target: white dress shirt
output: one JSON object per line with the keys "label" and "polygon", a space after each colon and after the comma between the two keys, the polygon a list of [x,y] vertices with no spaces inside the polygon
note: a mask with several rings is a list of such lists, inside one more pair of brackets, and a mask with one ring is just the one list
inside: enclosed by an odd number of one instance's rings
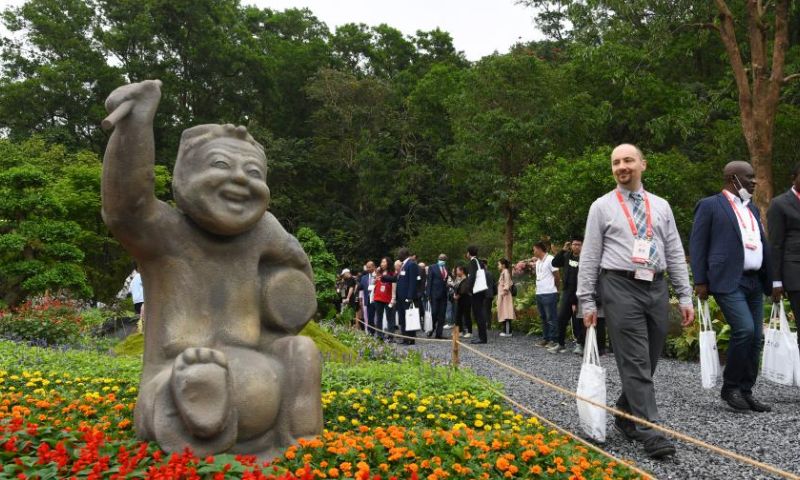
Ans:
{"label": "white dress shirt", "polygon": [[[763,260],[763,246],[759,229],[759,224],[748,207],[749,201],[745,201],[727,191],[723,191],[727,198],[732,201],[738,213],[734,212],[740,230],[744,252],[744,271],[755,271],[760,270]],[[756,248],[747,248],[748,237]]]}

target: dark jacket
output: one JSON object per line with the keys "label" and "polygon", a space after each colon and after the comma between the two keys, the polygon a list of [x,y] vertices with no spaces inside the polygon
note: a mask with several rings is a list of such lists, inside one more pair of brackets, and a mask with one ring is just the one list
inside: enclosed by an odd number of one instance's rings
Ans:
{"label": "dark jacket", "polygon": [[[690,239],[690,261],[695,284],[706,285],[711,293],[730,293],[736,290],[743,273],[744,263],[744,245],[738,219],[728,199],[723,193],[701,199],[695,207],[693,228]],[[762,264],[758,274],[765,295],[771,295],[772,289],[770,246],[765,237],[758,209],[750,202],[748,207],[754,216],[759,229],[763,250]]]}
{"label": "dark jacket", "polygon": [[767,214],[772,261],[772,276],[774,281],[781,281],[785,290],[790,291],[800,291],[800,200],[790,188],[787,192],[773,198]]}
{"label": "dark jacket", "polygon": [[[477,272],[479,269],[479,261],[477,257],[473,257],[469,262],[467,266],[467,277],[466,282],[470,293],[472,293],[474,288]],[[484,294],[488,293],[485,291],[483,292],[479,292],[478,295]]]}
{"label": "dark jacket", "polygon": [[487,298],[494,298],[497,294],[497,286],[493,274],[490,269],[485,269],[485,273],[487,284],[487,289],[484,293]]}
{"label": "dark jacket", "polygon": [[426,289],[426,296],[434,300],[447,298],[448,290],[447,282],[451,274],[450,270],[445,266],[444,270],[445,274],[443,277],[442,268],[437,263],[429,267]]}
{"label": "dark jacket", "polygon": [[412,260],[408,260],[403,266],[397,276],[382,276],[381,281],[388,283],[397,282],[396,295],[396,300],[408,300],[416,298],[417,287],[418,267],[416,263]]}
{"label": "dark jacket", "polygon": [[563,287],[562,290],[565,295],[574,294],[577,290],[577,281],[579,268],[576,264],[574,267],[571,263],[575,263],[580,260],[575,259],[571,251],[565,250],[560,250],[554,257],[552,261],[552,265],[557,268],[564,268],[564,274],[562,283]]}

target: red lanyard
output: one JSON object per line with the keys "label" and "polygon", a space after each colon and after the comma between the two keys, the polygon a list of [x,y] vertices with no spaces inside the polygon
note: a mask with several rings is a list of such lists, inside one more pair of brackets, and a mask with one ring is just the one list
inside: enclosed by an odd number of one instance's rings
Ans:
{"label": "red lanyard", "polygon": [[800,194],[796,189],[792,188],[793,193],[794,192],[798,199],[799,202],[800,200]]}
{"label": "red lanyard", "polygon": [[[626,205],[620,190],[616,190],[617,197],[630,226],[634,238],[639,236],[638,230],[629,210]],[[649,201],[645,191],[642,189],[646,209],[647,235],[648,238],[652,238],[653,234],[651,218],[651,213]]]}
{"label": "red lanyard", "polygon": [[[730,203],[734,211],[740,222],[741,227],[745,230],[747,230],[746,225],[738,210],[738,209],[735,205],[731,194],[724,189],[723,192]],[[752,213],[748,207],[747,210],[750,216],[751,222],[751,228],[753,232],[756,232],[754,217]]]}

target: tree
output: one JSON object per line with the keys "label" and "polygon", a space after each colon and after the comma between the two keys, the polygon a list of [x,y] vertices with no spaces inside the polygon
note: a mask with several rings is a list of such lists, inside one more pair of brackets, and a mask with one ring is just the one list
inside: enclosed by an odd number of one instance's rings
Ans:
{"label": "tree", "polygon": [[512,257],[514,240],[514,227],[520,211],[517,195],[522,175],[530,165],[538,165],[551,153],[568,156],[577,154],[591,140],[593,133],[605,120],[606,103],[593,102],[585,95],[571,90],[569,78],[543,61],[525,51],[515,51],[509,54],[486,57],[465,73],[460,93],[449,99],[448,104],[455,134],[455,144],[447,150],[455,181],[468,186],[472,203],[467,207],[477,212],[488,204],[494,212],[502,213],[505,223],[505,252],[507,259]]}
{"label": "tree", "polygon": [[[766,221],[766,209],[773,195],[772,174],[773,146],[776,116],[782,85],[789,80],[800,77],[800,72],[784,77],[784,70],[789,37],[788,21],[790,0],[779,0],[763,2],[759,0],[746,0],[744,16],[749,44],[749,66],[737,39],[734,15],[725,0],[713,0],[718,13],[718,22],[705,25],[718,31],[726,50],[738,91],[739,109],[743,132],[759,186],[754,195],[756,203],[762,209],[762,218]],[[772,44],[770,58],[770,39]],[[772,30],[772,39],[768,37]]]}
{"label": "tree", "polygon": [[[65,218],[66,210],[51,188],[51,177],[32,165],[18,161],[15,166],[5,169],[0,175],[0,296],[4,303],[14,307],[28,296],[61,289],[66,289],[83,298],[91,297],[92,292],[81,264],[85,256],[78,246],[81,229],[78,224]],[[3,164],[10,163],[7,156]],[[2,148],[8,154],[10,149]]]}

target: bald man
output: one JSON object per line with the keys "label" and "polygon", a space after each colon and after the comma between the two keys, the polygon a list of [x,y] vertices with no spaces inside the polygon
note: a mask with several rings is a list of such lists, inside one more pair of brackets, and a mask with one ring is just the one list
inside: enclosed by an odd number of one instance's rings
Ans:
{"label": "bald man", "polygon": [[695,208],[693,229],[690,240],[690,255],[696,294],[704,300],[713,295],[731,329],[731,335],[723,378],[721,397],[734,410],[771,411],[771,407],[754,398],[752,391],[757,379],[761,350],[763,319],[763,296],[772,294],[770,251],[760,219],[759,210],[750,201],[756,186],[755,174],[751,164],[741,161],[727,163],[723,171],[724,187],[721,193],[700,200]]}
{"label": "bald man", "polygon": [[[669,295],[664,273],[669,271],[669,277],[678,296],[684,326],[691,325],[694,319],[689,278],[684,252],[669,202],[642,188],[642,175],[648,165],[641,151],[635,145],[623,144],[614,149],[611,156],[611,169],[618,187],[595,201],[590,208],[581,255],[577,294],[583,310],[584,323],[587,328],[597,323],[599,301],[602,305],[622,384],[622,393],[615,406],[621,410],[652,422],[660,422],[652,377],[667,337],[669,307]],[[614,426],[625,438],[643,442],[646,453],[655,459],[675,454],[675,446],[660,432],[617,416]]]}

